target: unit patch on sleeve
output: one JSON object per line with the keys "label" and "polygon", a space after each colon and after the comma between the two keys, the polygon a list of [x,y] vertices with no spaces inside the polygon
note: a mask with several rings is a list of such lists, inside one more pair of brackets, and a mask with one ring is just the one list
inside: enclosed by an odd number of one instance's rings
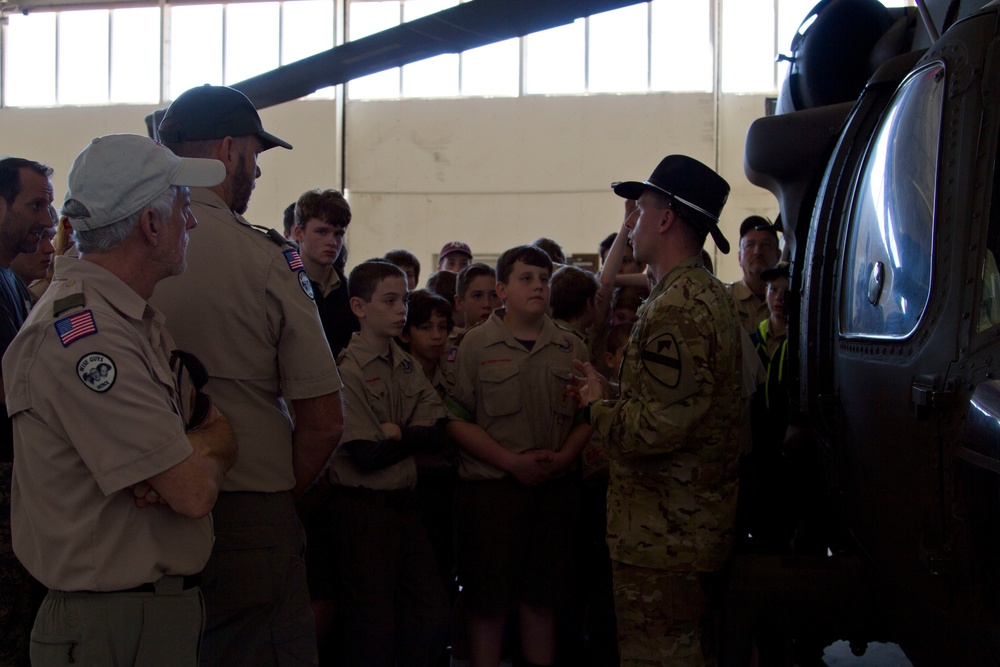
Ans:
{"label": "unit patch on sleeve", "polygon": [[298,279],[303,292],[311,299],[315,300],[314,292],[310,281],[305,271],[303,270],[298,273]]}
{"label": "unit patch on sleeve", "polygon": [[91,310],[86,310],[69,316],[56,321],[54,324],[56,330],[64,347],[68,347],[69,345],[77,340],[96,333],[98,330]]}
{"label": "unit patch on sleeve", "polygon": [[77,374],[87,387],[96,392],[103,393],[110,389],[116,378],[116,366],[110,357],[100,352],[93,352],[85,355],[77,362]]}
{"label": "unit patch on sleeve", "polygon": [[646,370],[656,379],[668,387],[676,388],[680,379],[682,367],[680,351],[675,338],[671,333],[665,333],[647,343],[640,355]]}

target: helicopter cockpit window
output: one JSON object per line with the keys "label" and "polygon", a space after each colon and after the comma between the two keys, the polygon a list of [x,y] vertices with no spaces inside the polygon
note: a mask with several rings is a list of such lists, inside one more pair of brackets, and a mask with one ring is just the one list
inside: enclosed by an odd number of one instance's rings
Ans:
{"label": "helicopter cockpit window", "polygon": [[906,338],[915,330],[929,298],[932,261],[933,220],[938,150],[945,80],[943,64],[936,63],[915,72],[903,83],[884,113],[878,130],[875,134],[857,183],[845,250],[840,330],[843,335],[891,338]]}

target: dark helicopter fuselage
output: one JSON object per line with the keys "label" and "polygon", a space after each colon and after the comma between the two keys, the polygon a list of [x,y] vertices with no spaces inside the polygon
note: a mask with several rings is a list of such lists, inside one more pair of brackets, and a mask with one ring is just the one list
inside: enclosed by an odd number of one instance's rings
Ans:
{"label": "dark helicopter fuselage", "polygon": [[997,163],[1000,123],[1000,6],[952,2],[928,7],[948,29],[937,40],[915,37],[912,49],[886,60],[868,81],[857,100],[760,119],[747,136],[746,170],[750,180],[773,191],[779,200],[793,263],[790,335],[794,369],[792,391],[801,426],[813,436],[823,454],[826,487],[836,520],[830,523],[830,543],[859,559],[878,622],[865,638],[898,641],[915,664],[996,664],[1000,659],[1000,337],[1000,176]]}

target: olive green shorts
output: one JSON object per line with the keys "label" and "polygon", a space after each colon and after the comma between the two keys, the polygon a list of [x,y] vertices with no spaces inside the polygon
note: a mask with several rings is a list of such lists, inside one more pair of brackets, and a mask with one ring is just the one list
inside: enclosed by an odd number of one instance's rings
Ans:
{"label": "olive green shorts", "polygon": [[168,665],[197,666],[204,620],[204,608],[200,588],[195,587],[168,593],[142,592],[102,593],[50,591],[43,601],[31,633],[30,656],[34,667],[72,664],[81,666],[126,664],[140,666]]}

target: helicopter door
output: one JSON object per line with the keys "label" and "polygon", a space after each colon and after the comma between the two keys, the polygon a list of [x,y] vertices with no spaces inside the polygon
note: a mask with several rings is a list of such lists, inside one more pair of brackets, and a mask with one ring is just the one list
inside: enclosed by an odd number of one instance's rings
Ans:
{"label": "helicopter door", "polygon": [[944,62],[936,61],[919,67],[904,80],[882,114],[853,182],[853,193],[840,243],[843,250],[839,302],[839,338],[834,350],[834,383],[840,406],[836,426],[848,526],[863,550],[890,579],[942,599],[946,592],[939,583],[939,551],[942,545],[941,468],[942,449],[939,412],[927,409],[946,395],[945,378],[950,364],[957,356],[957,321],[941,317],[937,283],[947,283],[941,230],[935,229],[942,145],[941,139],[947,78]]}

